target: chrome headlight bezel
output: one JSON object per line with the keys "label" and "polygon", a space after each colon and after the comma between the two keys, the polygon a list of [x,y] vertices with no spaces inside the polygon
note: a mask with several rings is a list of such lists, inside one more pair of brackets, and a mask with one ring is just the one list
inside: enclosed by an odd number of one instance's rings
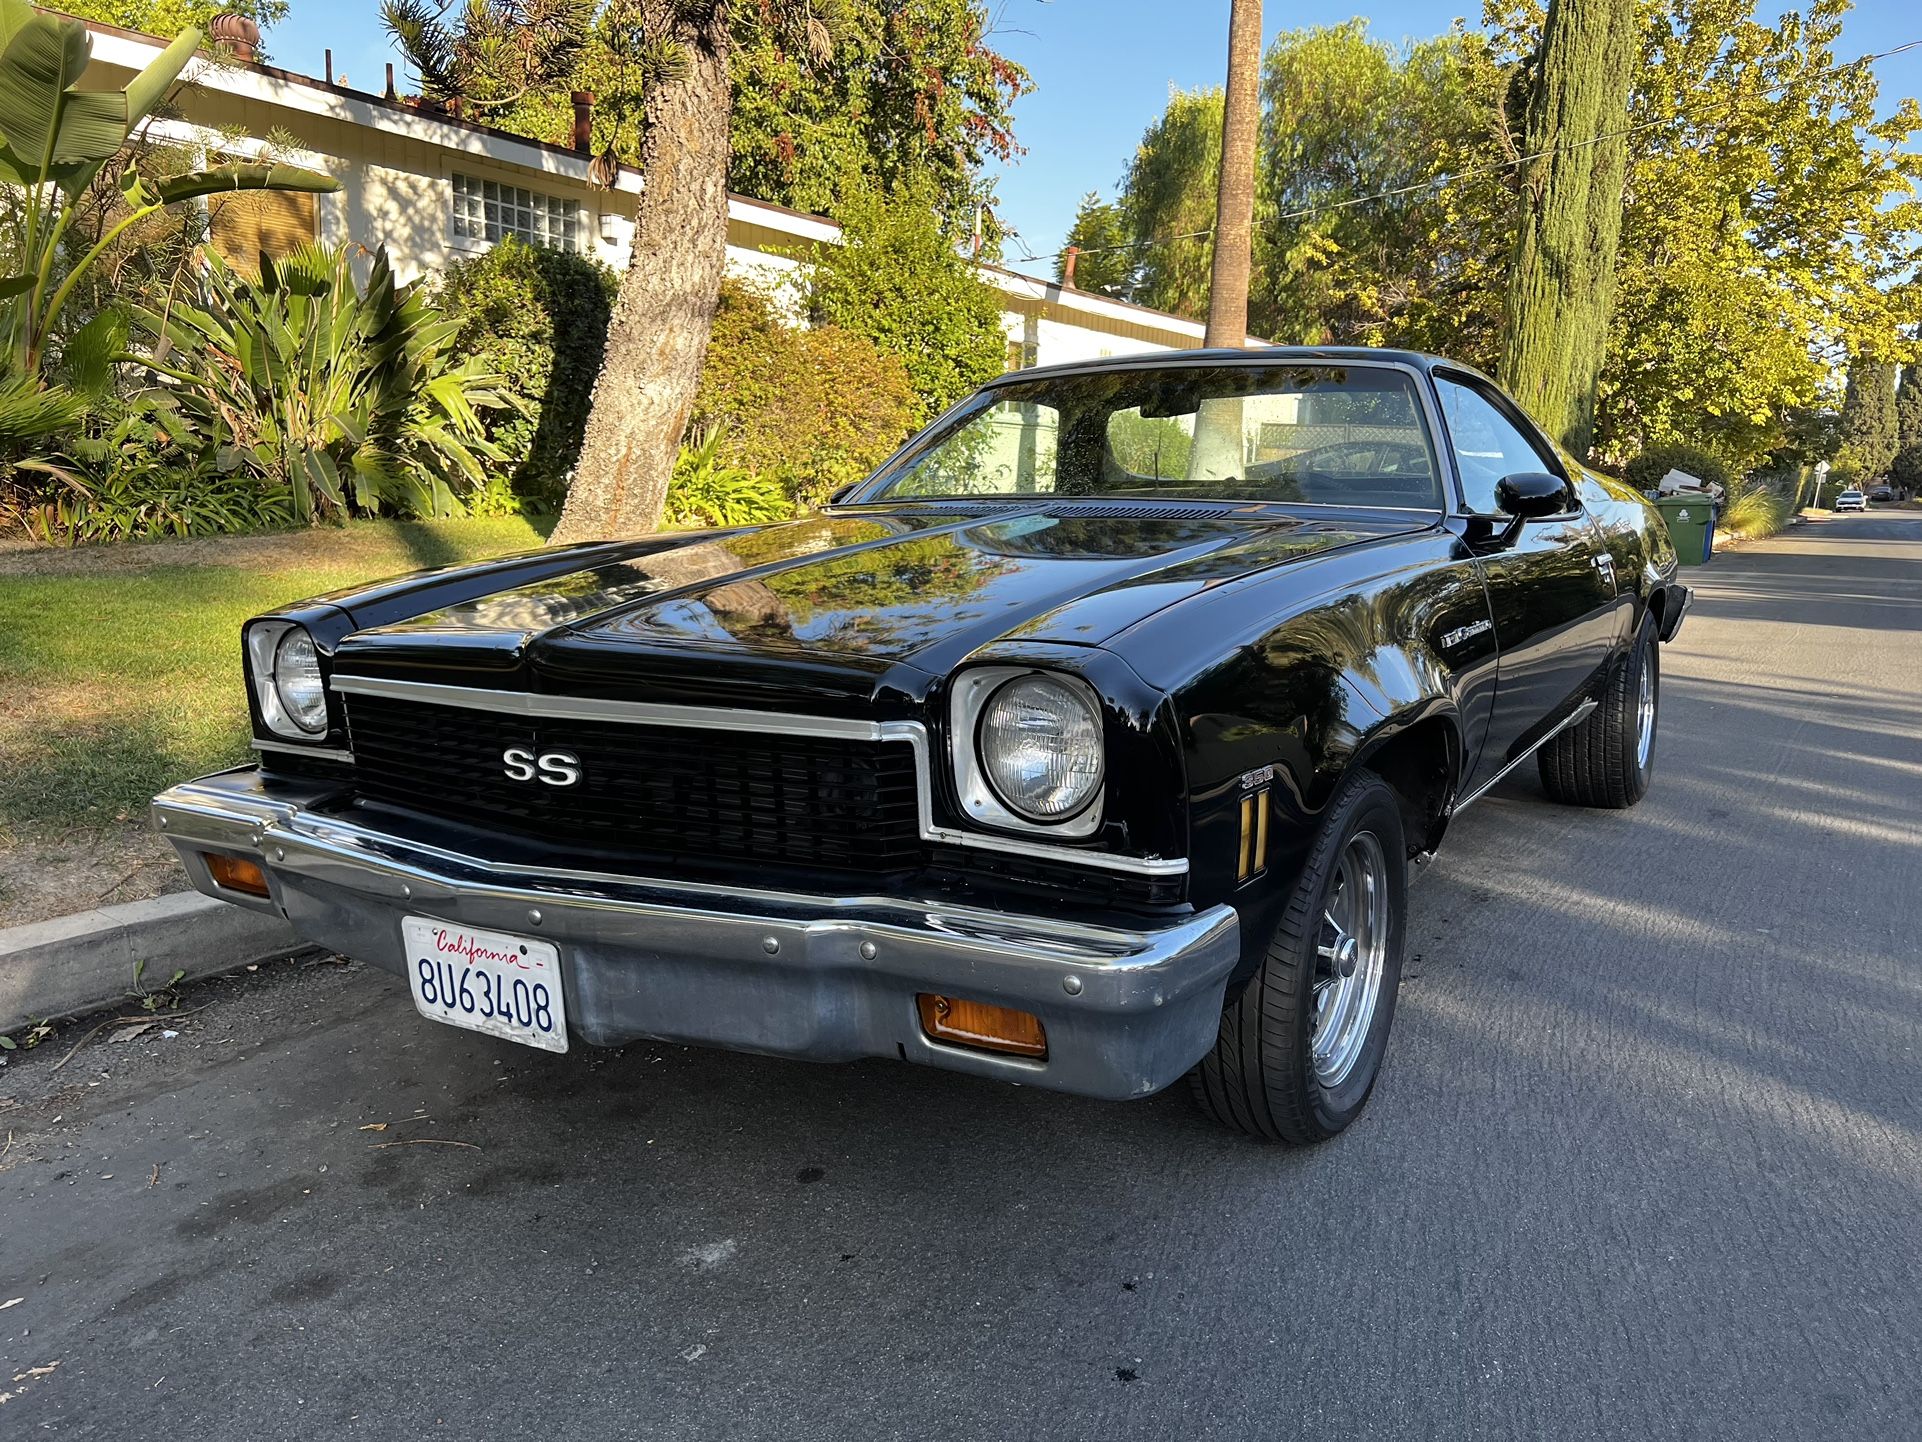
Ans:
{"label": "chrome headlight bezel", "polygon": [[320,712],[317,725],[308,724],[299,710],[288,702],[282,683],[282,650],[295,637],[314,647],[310,632],[295,622],[275,620],[252,623],[246,630],[245,645],[250,683],[261,720],[275,736],[297,742],[321,743],[327,736],[331,722],[325,678],[318,661],[318,650],[315,646],[314,674],[320,679]]}
{"label": "chrome headlight bezel", "polygon": [[[967,819],[984,826],[1065,840],[1086,838],[1098,833],[1104,818],[1106,779],[1103,713],[1093,688],[1072,674],[1031,666],[984,666],[962,672],[953,683],[950,702],[950,748],[957,794]],[[1073,812],[1055,819],[1023,813],[1004,796],[992,777],[989,759],[983,755],[983,720],[991,704],[1008,686],[1033,679],[1058,687],[1088,714],[1099,749],[1086,797]]]}

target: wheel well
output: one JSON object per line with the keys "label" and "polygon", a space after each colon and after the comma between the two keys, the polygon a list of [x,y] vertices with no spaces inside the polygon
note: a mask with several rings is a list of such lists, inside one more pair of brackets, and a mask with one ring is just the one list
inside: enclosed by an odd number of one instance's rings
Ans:
{"label": "wheel well", "polygon": [[1359,762],[1382,777],[1395,791],[1402,805],[1404,828],[1410,855],[1434,849],[1445,824],[1445,809],[1454,793],[1460,766],[1460,743],[1455,725],[1446,717],[1434,716],[1416,722],[1390,736],[1365,752]]}
{"label": "wheel well", "polygon": [[1658,586],[1647,598],[1646,609],[1653,618],[1658,634],[1662,625],[1666,607],[1668,603],[1668,588]]}

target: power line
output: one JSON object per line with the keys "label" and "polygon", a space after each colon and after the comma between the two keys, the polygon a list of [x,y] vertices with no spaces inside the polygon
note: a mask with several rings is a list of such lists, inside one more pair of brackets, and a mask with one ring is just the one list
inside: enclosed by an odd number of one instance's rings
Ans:
{"label": "power line", "polygon": [[[1647,121],[1585,139],[1556,145],[1533,153],[1519,154],[1512,159],[1440,174],[1425,180],[1361,196],[1304,207],[1275,215],[1272,220],[1282,222],[1337,211],[1438,187],[1478,175],[1506,171],[1564,151],[1573,151],[1664,126],[1684,123],[1692,117],[1678,116],[1670,118]],[[1077,256],[1148,247],[1213,236],[1213,227],[1202,230],[1099,247],[1073,247]],[[1922,38],[1879,52],[1864,55],[1841,66],[1837,70],[1849,70],[1922,47]],[[1035,262],[1058,259],[1068,251],[1028,257]]]}

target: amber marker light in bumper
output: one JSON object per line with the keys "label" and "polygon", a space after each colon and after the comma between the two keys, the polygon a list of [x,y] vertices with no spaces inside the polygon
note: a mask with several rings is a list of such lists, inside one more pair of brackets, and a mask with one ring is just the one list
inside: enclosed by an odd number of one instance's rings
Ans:
{"label": "amber marker light in bumper", "polygon": [[1048,1045],[1041,1020],[1033,1014],[991,1004],[926,993],[916,996],[923,1031],[932,1039],[948,1044],[1045,1060]]}
{"label": "amber marker light in bumper", "polygon": [[250,860],[203,852],[202,857],[214,882],[223,889],[267,899],[270,894],[266,878],[259,865]]}

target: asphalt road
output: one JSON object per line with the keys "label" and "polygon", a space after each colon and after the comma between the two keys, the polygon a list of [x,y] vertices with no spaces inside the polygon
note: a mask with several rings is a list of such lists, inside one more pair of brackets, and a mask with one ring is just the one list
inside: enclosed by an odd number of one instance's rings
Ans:
{"label": "asphalt road", "polygon": [[1368,1116],[1339,1142],[1307,1153],[1272,1150],[1213,1130],[1178,1092],[1133,1105],[1096,1104],[886,1064],[827,1068],[660,1047],[552,1058],[418,1021],[401,984],[353,966],[288,965],[199,989],[175,1039],[96,1040],[54,1075],[74,1032],[1,1070],[0,1304],[0,1437],[215,1438],[559,1435],[574,1438],[1916,1437],[1922,1428],[1922,512],[1817,523],[1697,571],[1701,604],[1667,657],[1657,779],[1649,801],[1628,815],[1554,808],[1528,774],[1468,813],[1415,893],[1411,961],[1387,1069]]}

